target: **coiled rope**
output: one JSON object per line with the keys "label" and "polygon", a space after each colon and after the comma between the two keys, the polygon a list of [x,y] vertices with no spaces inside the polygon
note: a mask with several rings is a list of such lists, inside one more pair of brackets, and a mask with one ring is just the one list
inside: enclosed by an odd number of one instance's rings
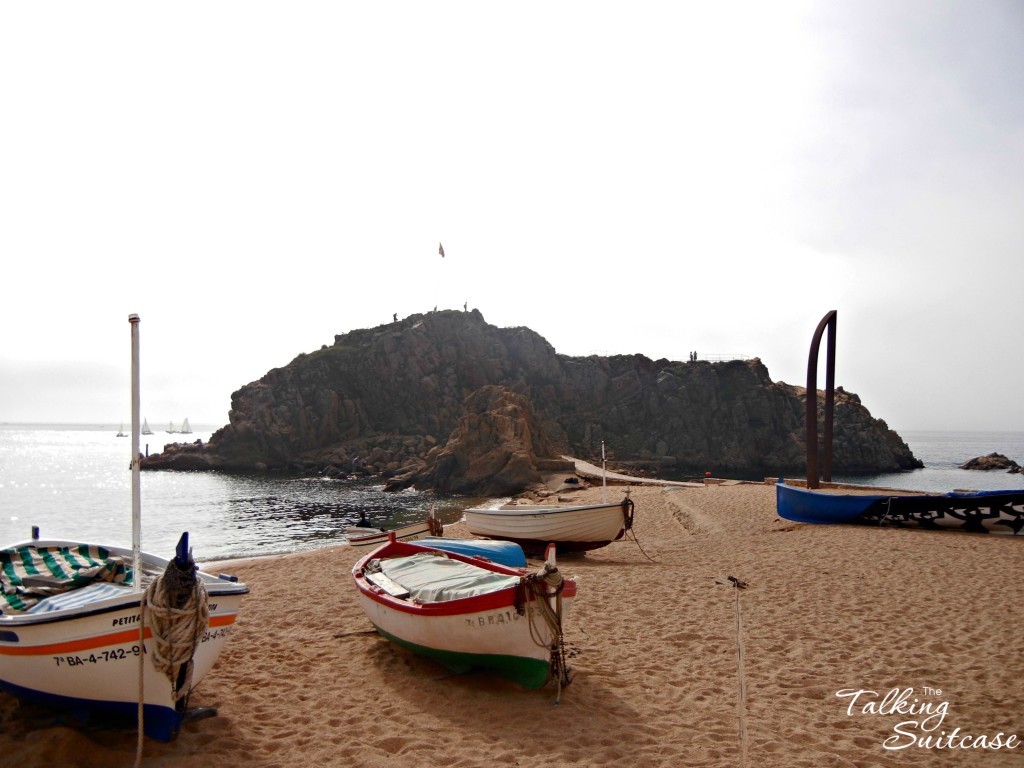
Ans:
{"label": "coiled rope", "polygon": [[208,623],[209,613],[206,590],[201,581],[192,576],[190,585],[181,584],[174,574],[166,573],[152,582],[147,589],[145,599],[147,619],[152,630],[153,644],[153,666],[167,676],[172,685],[172,697],[175,702],[187,697],[191,689],[193,666],[193,657]]}
{"label": "coiled rope", "polygon": [[[189,552],[187,561],[181,566],[171,559],[164,573],[150,582],[142,598],[140,608],[140,647],[138,685],[138,736],[135,766],[141,765],[144,724],[144,689],[143,684],[144,654],[151,654],[154,668],[165,675],[171,684],[172,698],[179,712],[184,712],[191,689],[194,655],[208,624],[209,610],[205,586],[196,575],[197,568]],[[144,644],[144,630],[148,623],[153,641],[148,649]]]}
{"label": "coiled rope", "polygon": [[[522,589],[517,595],[516,609],[519,614],[527,613],[531,637],[536,645],[550,649],[550,670],[557,683],[556,704],[560,702],[561,688],[571,682],[567,665],[562,628],[562,595],[564,580],[558,568],[546,562],[538,572],[522,577],[520,584]],[[533,602],[534,610],[526,610]]]}

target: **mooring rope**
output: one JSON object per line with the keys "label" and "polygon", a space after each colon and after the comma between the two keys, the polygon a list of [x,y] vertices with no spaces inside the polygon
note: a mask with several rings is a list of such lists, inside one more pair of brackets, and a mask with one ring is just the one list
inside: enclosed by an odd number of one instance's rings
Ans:
{"label": "mooring rope", "polygon": [[886,499],[885,506],[885,511],[883,515],[879,521],[879,526],[883,525],[889,516],[891,511],[891,506],[892,498],[891,496]]}
{"label": "mooring rope", "polygon": [[740,595],[742,590],[747,587],[747,583],[733,576],[729,576],[724,580],[717,580],[721,583],[728,583],[733,586],[735,593],[735,622],[738,692],[737,707],[737,716],[738,738],[740,753],[740,767],[744,768],[747,764],[747,755],[748,741],[745,716],[746,708],[746,684],[744,666],[744,647],[742,617]]}
{"label": "mooring rope", "polygon": [[[555,566],[545,563],[539,572],[523,577],[521,584],[534,596],[535,610],[530,610],[530,602],[528,598],[523,600],[522,610],[526,610],[532,640],[539,646],[551,649],[550,663],[552,675],[556,678],[557,687],[555,704],[559,703],[563,683],[567,685],[570,681],[567,665],[562,628],[562,592],[564,580],[561,574]],[[535,614],[539,614],[539,618],[547,628],[551,638],[550,642],[545,642],[544,634],[535,622]],[[555,607],[550,602],[551,598],[555,598]]]}
{"label": "mooring rope", "polygon": [[209,617],[206,589],[199,579],[194,579],[191,589],[181,590],[164,575],[150,583],[145,597],[149,622],[152,629],[154,667],[167,676],[172,685],[172,698],[176,702],[190,693],[193,667],[193,657],[208,623]]}
{"label": "mooring rope", "polygon": [[[154,667],[167,676],[172,688],[172,698],[176,703],[184,699],[180,710],[187,706],[187,698],[191,688],[194,655],[208,624],[209,610],[205,585],[195,576],[196,568],[190,553],[187,566],[183,568],[171,561],[163,574],[150,582],[140,600],[137,730],[135,768],[141,765],[144,737],[144,672],[146,655],[151,653]],[[145,628],[148,624],[151,629],[152,642],[149,651],[145,645]]]}
{"label": "mooring rope", "polygon": [[633,540],[642,554],[652,563],[658,562],[647,554],[641,545],[636,535],[636,532],[633,526],[635,514],[635,504],[629,497],[629,490],[627,487],[626,496],[622,503],[624,519],[623,524],[624,538]]}
{"label": "mooring rope", "polygon": [[653,558],[644,550],[639,541],[636,535],[635,529],[630,529],[628,533],[629,533],[629,538],[631,538],[637,546],[640,551],[649,561],[653,563],[659,562]]}

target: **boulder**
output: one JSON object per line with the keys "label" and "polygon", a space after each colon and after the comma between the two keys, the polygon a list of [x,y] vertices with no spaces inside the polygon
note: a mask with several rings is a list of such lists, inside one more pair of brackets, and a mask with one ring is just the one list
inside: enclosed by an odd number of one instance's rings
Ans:
{"label": "boulder", "polygon": [[971,470],[980,470],[984,471],[997,470],[1005,470],[1011,473],[1020,473],[1022,469],[1016,462],[997,452],[994,452],[987,455],[974,458],[960,465],[960,469]]}

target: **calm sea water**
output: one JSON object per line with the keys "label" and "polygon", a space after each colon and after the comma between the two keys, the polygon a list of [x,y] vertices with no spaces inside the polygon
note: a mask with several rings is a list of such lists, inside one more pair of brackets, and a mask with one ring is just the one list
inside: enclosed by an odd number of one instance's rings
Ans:
{"label": "calm sea water", "polygon": [[997,452],[1024,466],[1024,432],[969,432],[908,431],[899,433],[916,456],[925,463],[925,468],[902,473],[861,476],[834,476],[833,481],[849,482],[893,488],[945,492],[957,489],[968,490],[1014,490],[1024,488],[1024,475],[1008,473],[1004,471],[976,471],[958,469],[960,465],[971,459]]}
{"label": "calm sea water", "polygon": [[[432,503],[445,523],[457,521],[466,507],[483,501],[417,492],[385,493],[378,482],[233,475],[205,472],[141,472],[142,549],[159,554],[170,554],[182,531],[187,531],[199,562],[306,550],[342,543],[345,528],[357,520],[362,509],[374,523],[388,528],[423,519]],[[39,526],[44,538],[67,538],[131,546],[131,438],[116,436],[117,426],[81,425],[6,425],[0,425],[0,546],[28,539],[33,525]],[[984,490],[1024,488],[1024,476],[997,472],[974,472],[956,469],[964,461],[996,451],[1024,465],[1024,433],[909,432],[902,435],[927,468],[906,473],[850,478],[837,476],[833,479],[892,487],[944,491],[961,488]],[[142,451],[159,452],[165,443],[210,439],[211,429],[193,426],[193,435],[157,434],[142,438]]]}
{"label": "calm sea water", "polygon": [[[481,500],[447,497],[413,491],[385,493],[378,479],[353,481],[238,475],[204,472],[141,471],[140,476],[142,549],[168,557],[182,532],[187,530],[197,561],[280,554],[339,544],[345,540],[344,529],[357,521],[363,509],[372,523],[387,528],[424,519],[432,503],[443,522],[454,522],[462,517],[462,509]],[[132,546],[131,437],[115,437],[119,427],[88,425],[5,425],[0,425],[0,546],[30,539],[32,526],[39,526],[42,538],[64,538]],[[165,443],[207,441],[213,430],[194,426],[191,435],[157,434],[140,439],[142,453],[161,452]]]}

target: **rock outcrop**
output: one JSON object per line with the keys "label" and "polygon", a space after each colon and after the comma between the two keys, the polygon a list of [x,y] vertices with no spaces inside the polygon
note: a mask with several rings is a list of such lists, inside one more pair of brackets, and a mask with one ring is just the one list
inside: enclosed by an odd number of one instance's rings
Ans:
{"label": "rock outcrop", "polygon": [[985,471],[996,470],[1002,470],[1012,473],[1024,473],[1024,469],[1018,463],[999,453],[994,452],[987,455],[974,458],[960,465],[960,469]]}
{"label": "rock outcrop", "polygon": [[544,482],[538,466],[538,458],[552,456],[554,452],[534,414],[529,400],[502,387],[486,385],[467,396],[465,404],[465,414],[459,421],[445,445],[430,450],[421,469],[415,466],[403,477],[396,477],[388,487],[396,489],[410,485],[437,490],[445,493],[490,496],[510,495]]}
{"label": "rock outcrop", "polygon": [[[228,425],[216,432],[207,444],[170,447],[144,460],[143,468],[169,468],[348,473],[355,464],[391,479],[392,487],[431,487],[454,493],[501,495],[534,481],[543,463],[567,454],[599,462],[604,443],[610,464],[627,471],[681,475],[686,473],[754,476],[805,471],[804,388],[773,382],[760,359],[724,362],[652,360],[641,355],[571,357],[558,354],[545,339],[527,328],[496,328],[475,310],[435,312],[337,336],[334,344],[300,357],[234,392]],[[833,470],[836,474],[898,471],[922,466],[901,438],[882,421],[872,417],[856,395],[836,388]]]}

